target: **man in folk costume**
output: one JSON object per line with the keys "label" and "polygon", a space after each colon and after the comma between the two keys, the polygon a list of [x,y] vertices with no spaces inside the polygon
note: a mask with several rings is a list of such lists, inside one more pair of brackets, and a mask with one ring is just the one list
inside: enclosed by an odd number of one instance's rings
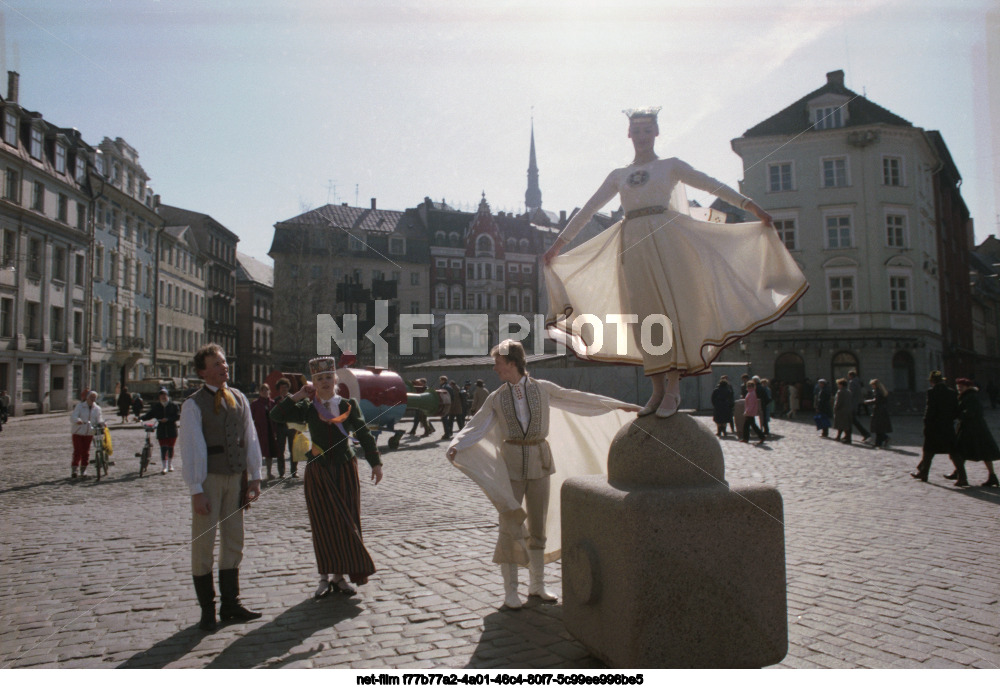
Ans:
{"label": "man in folk costume", "polygon": [[[493,561],[501,565],[507,607],[515,609],[523,605],[518,594],[518,565],[528,565],[530,577],[529,594],[549,603],[557,598],[544,587],[544,564],[560,556],[559,494],[562,483],[568,476],[605,473],[608,449],[615,433],[639,407],[610,397],[560,387],[548,381],[533,379],[526,372],[524,347],[518,342],[506,339],[492,350],[497,375],[504,384],[490,394],[480,409],[448,447],[447,458],[481,487],[499,512],[500,530]],[[556,462],[550,441],[558,449]]]}
{"label": "man in folk costume", "polygon": [[346,399],[336,393],[337,382],[335,360],[331,357],[318,357],[308,362],[312,379],[293,395],[282,400],[270,411],[271,419],[280,423],[303,423],[308,425],[312,443],[310,458],[306,466],[304,490],[320,580],[314,596],[318,598],[335,592],[353,596],[356,592],[347,579],[357,585],[365,584],[376,569],[362,539],[360,515],[360,479],[351,434],[360,442],[372,471],[371,476],[377,486],[383,475],[381,459],[374,438],[368,428],[357,399]]}
{"label": "man in folk costume", "polygon": [[219,587],[221,602],[218,615],[222,621],[245,621],[260,618],[262,614],[248,610],[240,604],[238,570],[243,554],[244,537],[243,508],[260,496],[261,454],[248,400],[240,391],[228,387],[229,369],[225,354],[219,345],[210,343],[199,349],[194,358],[195,369],[205,384],[185,401],[181,407],[179,439],[182,457],[182,475],[192,495],[192,570],[195,588],[202,612],[199,627],[209,632],[216,628],[215,597],[212,575],[215,534],[219,530]]}

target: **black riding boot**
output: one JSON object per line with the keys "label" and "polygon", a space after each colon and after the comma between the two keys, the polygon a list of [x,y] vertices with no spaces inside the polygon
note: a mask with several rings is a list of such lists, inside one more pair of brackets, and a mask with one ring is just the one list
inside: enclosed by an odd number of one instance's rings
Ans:
{"label": "black riding boot", "polygon": [[232,620],[243,621],[258,619],[262,617],[262,613],[250,611],[241,605],[239,599],[239,592],[238,569],[234,568],[225,570],[219,570],[219,585],[221,602],[219,612],[219,616],[222,621],[228,621]]}
{"label": "black riding boot", "polygon": [[215,612],[215,594],[212,573],[199,576],[193,576],[194,584],[198,601],[201,608],[201,618],[199,624],[200,629],[206,631],[214,631],[217,627]]}

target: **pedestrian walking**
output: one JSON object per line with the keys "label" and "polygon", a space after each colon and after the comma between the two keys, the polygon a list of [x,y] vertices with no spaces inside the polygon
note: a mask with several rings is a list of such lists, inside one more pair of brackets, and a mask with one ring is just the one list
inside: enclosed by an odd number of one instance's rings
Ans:
{"label": "pedestrian walking", "polygon": [[869,439],[870,433],[861,423],[858,418],[859,414],[867,415],[867,408],[865,404],[863,386],[855,370],[848,371],[848,389],[851,395],[852,407],[851,423],[853,427],[858,429],[861,434],[864,442]]}
{"label": "pedestrian walking", "polygon": [[757,394],[760,404],[760,411],[759,415],[761,423],[761,429],[765,436],[770,435],[769,421],[774,404],[774,398],[773,393],[770,387],[770,381],[767,379],[760,379],[754,376],[754,380],[757,382],[756,389]]}
{"label": "pedestrian walking", "polygon": [[[955,422],[958,412],[957,393],[946,386],[943,374],[937,370],[930,372],[928,380],[931,387],[927,390],[925,410],[923,418],[923,433],[924,437],[921,460],[911,477],[927,482],[934,455],[942,453],[952,455],[955,443]],[[958,463],[951,457],[955,468],[952,474],[944,476],[950,480],[955,480],[959,478]]]}
{"label": "pedestrian walking", "polygon": [[453,431],[455,419],[452,413],[453,403],[452,395],[447,376],[440,376],[437,390],[441,403],[441,417],[443,429],[442,439],[451,439],[453,436]]}
{"label": "pedestrian walking", "polygon": [[762,445],[765,441],[765,437],[762,431],[758,426],[756,422],[756,418],[760,412],[760,402],[756,390],[757,382],[752,379],[746,382],[747,391],[744,401],[744,416],[741,441],[745,443],[749,442],[749,435],[751,429],[755,432],[759,440],[758,445]]}
{"label": "pedestrian walking", "polygon": [[139,422],[143,411],[144,405],[140,393],[135,393],[132,397],[131,408],[132,414],[136,422]]}
{"label": "pedestrian walking", "polygon": [[[423,429],[422,437],[425,437],[433,433],[434,429],[428,418],[426,412],[419,408],[414,410],[414,420],[408,435],[415,435],[418,427]],[[419,378],[411,382],[414,393],[419,394],[427,391],[427,383],[425,378]]]}
{"label": "pedestrian walking", "polygon": [[473,392],[470,410],[472,415],[476,414],[482,407],[490,392],[485,387],[485,382],[481,379],[477,379],[475,388]]}
{"label": "pedestrian walking", "polygon": [[89,464],[89,450],[93,439],[94,427],[104,423],[102,411],[97,402],[97,392],[91,391],[88,395],[86,400],[78,403],[71,415],[71,428],[73,447],[72,468],[71,479],[85,478],[86,469]]}
{"label": "pedestrian walking", "polygon": [[849,389],[847,379],[841,378],[836,381],[838,388],[835,396],[833,412],[834,411],[833,426],[837,432],[836,440],[851,445],[852,435],[853,403],[853,397]]}
{"label": "pedestrian walking", "polygon": [[[290,477],[297,477],[297,462],[295,458],[293,445],[296,431],[283,423],[275,422],[273,420],[277,446],[275,452],[277,460],[279,478],[285,478],[285,464],[284,453],[287,445],[289,461]],[[289,396],[290,382],[287,377],[281,377],[275,384],[277,393],[274,402],[275,406]]]}
{"label": "pedestrian walking", "polygon": [[893,430],[889,413],[888,391],[882,382],[877,379],[872,379],[869,384],[873,393],[873,397],[865,401],[865,405],[871,405],[871,432],[874,436],[874,447],[883,449],[887,448],[888,436]]}
{"label": "pedestrian walking", "polygon": [[127,387],[123,385],[117,400],[118,414],[120,417],[120,423],[123,424],[127,422],[131,409],[132,403],[132,399]]}
{"label": "pedestrian walking", "polygon": [[818,430],[820,430],[821,437],[828,437],[833,415],[833,409],[831,396],[831,392],[827,387],[827,380],[822,378],[817,381],[813,397],[813,408],[815,411],[814,421]]}
{"label": "pedestrian walking", "polygon": [[465,410],[460,388],[454,380],[449,380],[448,387],[451,397],[450,415],[459,432],[465,425]]}
{"label": "pedestrian walking", "polygon": [[733,413],[735,402],[732,386],[729,384],[728,377],[724,375],[720,377],[718,384],[711,394],[711,401],[713,408],[713,419],[717,428],[717,437],[721,438],[725,438],[727,425],[733,424]]}
{"label": "pedestrian walking", "polygon": [[178,423],[180,416],[180,407],[169,398],[169,391],[165,388],[161,388],[158,394],[158,400],[152,404],[149,411],[138,420],[145,421],[156,419],[157,423],[156,435],[161,455],[161,475],[173,471],[172,461],[174,456],[174,449],[178,435]]}
{"label": "pedestrian walking", "polygon": [[789,419],[793,419],[799,410],[801,389],[802,385],[801,381],[788,386],[788,411],[786,417]]}
{"label": "pedestrian walking", "polygon": [[270,417],[270,412],[276,404],[270,397],[270,388],[266,383],[259,386],[257,398],[250,405],[251,414],[261,450],[262,457],[266,467],[266,479],[271,481],[275,478],[272,470],[274,459],[280,455],[282,448],[278,446],[277,425]]}
{"label": "pedestrian walking", "polygon": [[291,396],[284,399],[269,412],[275,422],[307,424],[312,442],[304,477],[304,489],[313,545],[320,579],[314,597],[323,597],[334,591],[353,596],[357,590],[349,584],[364,585],[376,569],[362,538],[360,508],[360,480],[357,459],[353,448],[352,435],[359,440],[376,486],[383,479],[383,469],[379,451],[365,421],[358,399],[345,399],[337,394],[336,363],[334,357],[318,357],[309,361],[311,380]]}
{"label": "pedestrian walking", "polygon": [[247,399],[239,390],[228,387],[229,369],[224,350],[216,343],[208,343],[194,355],[194,366],[204,385],[182,404],[179,441],[182,455],[182,475],[191,495],[192,511],[192,534],[191,557],[193,582],[201,611],[199,628],[205,631],[216,630],[215,593],[213,581],[214,549],[217,530],[219,534],[218,576],[220,597],[219,618],[223,621],[246,621],[260,618],[262,614],[245,608],[239,601],[239,566],[243,558],[244,535],[243,509],[260,496],[261,454]]}
{"label": "pedestrian walking", "polygon": [[1000,483],[994,470],[993,461],[1000,458],[1000,451],[985,421],[982,406],[978,396],[979,390],[969,378],[957,378],[956,383],[958,395],[958,426],[954,451],[957,474],[956,486],[968,486],[965,463],[969,461],[982,461],[987,469],[988,477],[981,487],[999,487]]}

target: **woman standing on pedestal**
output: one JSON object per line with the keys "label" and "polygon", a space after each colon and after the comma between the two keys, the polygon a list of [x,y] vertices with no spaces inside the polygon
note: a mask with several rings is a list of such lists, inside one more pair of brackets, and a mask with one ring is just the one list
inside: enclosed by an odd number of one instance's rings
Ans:
{"label": "woman standing on pedestal", "polygon": [[358,400],[343,398],[336,394],[337,383],[335,361],[332,357],[319,357],[308,362],[312,380],[294,394],[281,400],[270,412],[272,420],[279,423],[308,423],[312,444],[311,455],[305,471],[304,489],[320,579],[315,597],[323,597],[333,590],[352,596],[356,591],[345,578],[358,585],[364,584],[376,570],[362,539],[360,513],[360,477],[350,435],[354,434],[360,442],[372,470],[371,477],[377,485],[383,477],[382,465],[375,441],[367,427]]}
{"label": "woman standing on pedestal", "polygon": [[[626,112],[635,155],[631,165],[613,171],[572,220],[544,256],[546,284],[551,302],[546,323],[549,336],[572,347],[582,358],[642,365],[653,386],[653,394],[639,415],[654,413],[661,418],[674,415],[680,403],[679,378],[706,372],[722,349],[758,328],[779,319],[808,288],[805,279],[774,230],[770,215],[752,200],[676,158],[660,159],[654,151],[659,108]],[[694,220],[689,214],[683,183],[708,192],[759,217],[760,223],[722,224]],[[616,195],[620,197],[626,218],[561,257],[558,252]],[[605,336],[601,348],[586,340],[579,315],[594,315],[606,324],[636,317],[627,331],[625,352],[615,346],[623,337]],[[662,343],[652,344],[651,330],[642,325],[649,318],[663,325]]]}

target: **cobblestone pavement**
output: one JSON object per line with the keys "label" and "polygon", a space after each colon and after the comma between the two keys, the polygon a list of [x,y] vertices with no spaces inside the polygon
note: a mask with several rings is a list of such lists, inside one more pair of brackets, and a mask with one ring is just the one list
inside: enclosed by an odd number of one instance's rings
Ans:
{"label": "cobblestone pavement", "polygon": [[[502,587],[498,568],[489,562],[495,537],[494,511],[472,483],[445,461],[443,441],[408,441],[385,457],[386,479],[377,487],[364,483],[362,510],[366,541],[379,570],[357,597],[311,600],[315,569],[300,478],[272,483],[246,518],[247,538],[241,577],[244,602],[265,614],[257,623],[224,626],[207,636],[196,629],[198,612],[189,570],[190,503],[179,472],[138,477],[137,453],[144,437],[139,427],[112,427],[116,465],[104,481],[69,482],[70,444],[67,415],[11,419],[0,440],[0,667],[98,667],[593,668],[602,666],[563,629],[560,605],[531,605],[519,612],[501,611]],[[789,652],[779,667],[994,667],[1000,666],[1000,490],[983,488],[957,489],[942,478],[951,463],[940,457],[928,484],[907,476],[919,460],[919,418],[896,418],[891,450],[884,451],[821,440],[806,422],[772,421],[775,439],[761,448],[723,440],[729,481],[754,481],[776,486],[785,498]],[[546,566],[553,590],[560,591],[560,565]],[[979,463],[970,465],[971,481],[983,482],[986,472]],[[996,434],[1000,414],[990,411],[989,420]]]}

